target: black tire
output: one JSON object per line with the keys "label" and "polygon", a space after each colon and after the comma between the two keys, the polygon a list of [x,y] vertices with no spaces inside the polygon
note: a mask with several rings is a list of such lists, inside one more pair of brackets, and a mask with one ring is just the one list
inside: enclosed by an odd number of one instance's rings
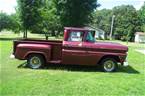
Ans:
{"label": "black tire", "polygon": [[34,69],[38,69],[43,67],[45,63],[45,61],[42,55],[38,54],[32,54],[28,56],[27,62],[27,66],[30,68]]}
{"label": "black tire", "polygon": [[118,67],[117,62],[115,59],[111,58],[106,58],[102,60],[101,63],[101,67],[102,71],[107,72],[112,72],[116,71]]}

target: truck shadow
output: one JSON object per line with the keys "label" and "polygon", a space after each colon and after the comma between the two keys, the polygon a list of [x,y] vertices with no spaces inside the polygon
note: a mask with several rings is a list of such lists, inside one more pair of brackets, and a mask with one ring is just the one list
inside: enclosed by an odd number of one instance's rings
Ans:
{"label": "truck shadow", "polygon": [[140,72],[135,69],[131,66],[130,65],[126,67],[122,66],[119,66],[118,70],[116,71],[118,72],[122,72],[130,74],[139,74]]}
{"label": "truck shadow", "polygon": [[[36,69],[39,70],[50,70],[48,69],[55,70],[62,70],[71,71],[86,72],[101,72],[101,70],[99,66],[91,66],[77,65],[70,65],[56,64],[47,64],[46,66],[40,69]],[[119,67],[116,73],[122,73],[135,74],[139,74],[140,72],[134,69],[134,68],[130,66],[126,67],[120,66]],[[28,68],[26,64],[28,63],[25,62],[16,67],[19,68]]]}

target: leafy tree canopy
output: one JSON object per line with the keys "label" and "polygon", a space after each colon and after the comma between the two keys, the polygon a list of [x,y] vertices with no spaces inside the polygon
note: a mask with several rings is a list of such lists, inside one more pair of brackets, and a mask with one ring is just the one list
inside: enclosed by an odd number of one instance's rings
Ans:
{"label": "leafy tree canopy", "polygon": [[142,31],[144,31],[145,33],[145,1],[144,4],[139,11],[140,20],[142,21]]}
{"label": "leafy tree canopy", "polygon": [[61,24],[64,26],[74,26],[78,27],[87,25],[88,23],[92,21],[92,18],[91,13],[96,9],[97,5],[98,7],[97,0],[54,0],[55,6],[57,10],[57,13],[60,17]]}
{"label": "leafy tree canopy", "polygon": [[9,29],[11,20],[9,15],[8,15],[5,13],[1,12],[0,15],[0,31],[2,31],[4,29]]}
{"label": "leafy tree canopy", "polygon": [[19,23],[18,16],[17,18],[16,14],[7,15],[6,13],[0,12],[0,31],[4,30],[5,29],[14,31],[15,33],[19,33],[20,31],[20,27],[21,27]]}
{"label": "leafy tree canopy", "polygon": [[113,15],[115,16],[114,20],[113,29],[113,36],[114,36],[118,39],[128,40],[132,41],[134,38],[134,33],[138,31],[141,31],[141,26],[142,22],[139,17],[138,13],[135,8],[131,5],[120,5],[122,6],[117,6],[112,9],[113,10],[104,9],[100,10],[96,10],[94,13],[94,19],[92,24],[91,25],[91,26],[102,29],[103,30],[106,32],[106,35],[109,35],[110,33],[112,17]]}
{"label": "leafy tree canopy", "polygon": [[120,36],[121,38],[126,40],[127,39],[128,39],[132,41],[134,38],[135,31],[136,32],[141,30],[141,20],[140,22],[139,17],[135,8],[131,5],[121,5],[123,6],[118,6],[113,8],[113,14],[115,15],[114,28],[114,34]]}
{"label": "leafy tree canopy", "polygon": [[92,24],[90,25],[96,28],[99,28],[105,31],[107,36],[110,32],[110,27],[112,14],[112,10],[107,9],[103,9],[101,10],[96,10],[93,15],[93,17],[94,19]]}

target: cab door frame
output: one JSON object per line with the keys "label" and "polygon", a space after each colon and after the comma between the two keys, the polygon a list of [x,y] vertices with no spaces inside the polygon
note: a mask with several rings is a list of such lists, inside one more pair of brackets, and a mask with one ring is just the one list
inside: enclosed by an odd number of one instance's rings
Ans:
{"label": "cab door frame", "polygon": [[[82,65],[89,65],[86,63],[87,59],[87,53],[86,49],[83,45],[85,36],[86,35],[86,31],[78,30],[72,30],[66,33],[70,33],[66,35],[68,35],[68,37],[64,42],[63,40],[62,55],[62,64],[71,64],[75,65],[73,64]],[[83,36],[82,41],[68,41],[68,39],[70,35],[71,32],[82,32],[83,34]]]}

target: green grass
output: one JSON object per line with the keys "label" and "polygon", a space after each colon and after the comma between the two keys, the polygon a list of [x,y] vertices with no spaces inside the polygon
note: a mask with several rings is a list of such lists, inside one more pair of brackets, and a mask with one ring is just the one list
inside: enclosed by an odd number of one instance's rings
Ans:
{"label": "green grass", "polygon": [[[14,34],[14,32],[9,31],[5,30],[1,32],[0,33],[0,40],[8,40],[21,39],[23,38],[23,33],[18,34]],[[45,34],[36,34],[28,32],[27,37],[30,38],[41,39],[45,39],[45,37],[46,39]],[[60,36],[56,37],[49,36],[49,39],[52,40],[57,39],[55,40],[60,40],[64,37]]]}
{"label": "green grass", "polygon": [[21,65],[26,62],[14,59],[10,59],[9,56],[11,54],[12,46],[12,41],[0,41],[0,95],[3,96],[55,96],[99,96],[97,95],[104,96],[137,96],[145,96],[145,55],[142,54],[135,51],[135,49],[140,48],[145,48],[145,46],[141,44],[135,45],[134,43],[130,43],[129,46],[129,58],[128,56],[130,66],[128,67],[121,67],[120,65],[118,72],[112,73],[105,73],[93,68],[88,68],[84,67],[80,68],[72,66],[51,66],[45,69],[32,70],[32,69],[21,67],[17,67]]}
{"label": "green grass", "polygon": [[[14,34],[14,32],[9,31],[5,30],[1,32],[0,33],[0,38],[22,38],[23,37],[23,33],[18,34]],[[33,34],[28,32],[28,37],[33,38],[45,38],[45,35],[43,34]]]}

